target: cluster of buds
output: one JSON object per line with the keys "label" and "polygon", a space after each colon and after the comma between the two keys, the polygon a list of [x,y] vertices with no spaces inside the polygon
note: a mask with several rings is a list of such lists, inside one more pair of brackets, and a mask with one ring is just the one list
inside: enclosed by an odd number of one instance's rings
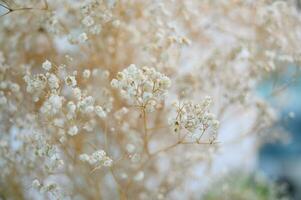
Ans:
{"label": "cluster of buds", "polygon": [[168,88],[172,85],[170,79],[166,76],[157,71],[153,68],[146,67],[139,68],[132,64],[127,68],[117,74],[117,79],[114,79],[110,82],[113,88],[119,89],[122,97],[128,100],[128,102],[135,106],[144,107],[147,111],[152,112],[160,102],[163,100],[167,93]]}
{"label": "cluster of buds", "polygon": [[107,156],[105,151],[103,150],[98,150],[96,151],[90,155],[86,154],[81,154],[79,157],[80,160],[84,162],[86,162],[93,166],[97,168],[99,168],[103,166],[105,167],[109,167],[112,166],[113,162],[113,160],[109,157]]}
{"label": "cluster of buds", "polygon": [[45,185],[41,183],[40,182],[39,180],[35,179],[34,181],[33,179],[32,186],[34,189],[38,189],[41,193],[49,192],[53,191],[57,189],[57,185],[56,183],[52,183],[46,184]]}
{"label": "cluster of buds", "polygon": [[198,141],[203,137],[206,132],[215,138],[215,136],[217,133],[219,125],[219,121],[216,119],[214,114],[209,111],[209,109],[211,102],[211,97],[206,97],[201,103],[195,104],[189,101],[181,103],[175,102],[174,105],[177,109],[177,113],[176,117],[170,120],[170,123],[173,127],[174,133],[178,133],[182,130],[186,130],[190,136]]}

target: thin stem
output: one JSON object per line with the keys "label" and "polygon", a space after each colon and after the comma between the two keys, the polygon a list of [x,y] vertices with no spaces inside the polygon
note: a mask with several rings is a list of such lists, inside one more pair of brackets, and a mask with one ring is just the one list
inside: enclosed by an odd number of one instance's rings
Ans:
{"label": "thin stem", "polygon": [[13,10],[4,4],[1,4],[0,2],[0,6],[8,10],[9,11]]}
{"label": "thin stem", "polygon": [[[2,17],[13,12],[17,11],[32,10],[48,10],[48,4],[46,0],[42,1],[44,2],[44,7],[42,8],[27,7],[17,8],[12,8],[7,5],[1,4],[0,2],[0,6],[8,10],[8,12],[7,12],[2,15],[0,15],[0,17]],[[4,3],[6,3],[5,1]]]}
{"label": "thin stem", "polygon": [[[110,171],[115,182],[117,186],[118,191],[120,199],[122,200],[126,199],[125,196],[125,194],[123,190],[122,191],[122,187],[118,180],[118,179],[114,171],[113,167],[110,167]],[[109,155],[109,149],[108,132],[108,123],[109,122],[105,121],[105,127],[104,132],[105,138],[104,143],[105,141],[105,150]]]}
{"label": "thin stem", "polygon": [[118,179],[112,167],[111,166],[110,171],[111,172],[113,179],[114,179],[116,183],[118,188],[119,198],[119,199],[124,200],[128,199],[126,198],[126,194],[122,189],[122,187],[118,180]]}
{"label": "thin stem", "polygon": [[161,129],[166,129],[171,127],[169,126],[160,126],[158,127],[149,128],[146,130],[151,131],[155,131]]}
{"label": "thin stem", "polygon": [[173,148],[182,143],[183,142],[179,141],[175,143],[162,149],[155,152],[150,155],[154,156],[162,152],[168,151],[169,150]]}
{"label": "thin stem", "polygon": [[143,107],[142,110],[143,120],[143,124],[144,138],[143,137],[144,141],[144,149],[147,154],[147,155],[151,155],[150,154],[148,147],[148,141],[149,143],[148,139],[147,124],[147,119],[145,107]]}

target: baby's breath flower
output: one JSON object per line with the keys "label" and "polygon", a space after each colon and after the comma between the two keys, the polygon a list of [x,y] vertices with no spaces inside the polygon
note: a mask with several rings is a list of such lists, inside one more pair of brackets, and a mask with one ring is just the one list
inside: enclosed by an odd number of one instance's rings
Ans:
{"label": "baby's breath flower", "polygon": [[102,26],[98,24],[93,26],[89,29],[89,30],[91,34],[96,35],[100,34],[102,30]]}
{"label": "baby's breath flower", "polygon": [[151,112],[155,106],[162,100],[163,100],[167,93],[168,88],[171,86],[171,82],[168,77],[158,72],[153,68],[145,67],[139,68],[132,64],[127,68],[117,74],[117,78],[111,81],[111,86],[114,88],[119,89],[121,96],[128,100],[132,104],[136,106],[148,107]]}
{"label": "baby's breath flower", "polygon": [[42,113],[50,115],[53,115],[57,113],[61,110],[63,102],[63,97],[60,96],[56,94],[51,94],[49,98],[45,101],[40,110],[41,112]]}
{"label": "baby's breath flower", "polygon": [[90,70],[86,69],[83,71],[83,77],[86,79],[90,78],[91,72]]}
{"label": "baby's breath flower", "polygon": [[92,96],[88,96],[84,98],[78,102],[77,107],[81,112],[86,113],[90,113],[94,111],[94,98]]}
{"label": "baby's breath flower", "polygon": [[40,188],[40,192],[43,193],[52,191],[56,189],[57,188],[57,184],[55,183],[50,183],[46,185],[44,185]]}
{"label": "baby's breath flower", "polygon": [[144,172],[143,171],[139,171],[134,177],[134,180],[137,181],[142,181],[144,178]]}
{"label": "baby's breath flower", "polygon": [[19,85],[15,83],[11,83],[10,85],[9,83],[9,87],[11,91],[16,93],[17,92],[20,90],[20,86]]}
{"label": "baby's breath flower", "polygon": [[50,73],[52,74],[48,74],[48,84],[51,89],[58,89],[59,87],[59,81],[58,77],[54,74]]}
{"label": "baby's breath flower", "polygon": [[88,16],[85,17],[82,21],[83,24],[88,27],[92,26],[94,23],[94,21],[92,17],[88,15]]}
{"label": "baby's breath flower", "polygon": [[78,127],[74,125],[75,126],[71,126],[68,130],[68,133],[70,136],[74,136],[78,134]]}
{"label": "baby's breath flower", "polygon": [[0,105],[6,105],[7,103],[7,99],[3,91],[0,91]]}
{"label": "baby's breath flower", "polygon": [[172,125],[174,132],[178,133],[182,130],[186,130],[195,139],[200,140],[202,136],[203,136],[205,132],[212,134],[214,136],[217,132],[219,125],[219,121],[215,119],[215,115],[209,112],[209,108],[212,101],[210,97],[206,97],[201,103],[195,104],[189,101],[186,101],[182,103],[174,103],[173,105],[175,106],[177,114],[175,118],[174,118],[169,121]]}
{"label": "baby's breath flower", "polygon": [[81,43],[83,43],[87,41],[88,39],[88,37],[86,33],[81,33],[78,37],[78,41]]}
{"label": "baby's breath flower", "polygon": [[95,112],[97,116],[101,118],[105,118],[106,117],[106,113],[101,106],[96,106],[95,108]]}
{"label": "baby's breath flower", "polygon": [[40,184],[39,180],[35,179],[32,183],[32,187],[36,189],[39,189],[41,186],[41,182]]}
{"label": "baby's breath flower", "polygon": [[75,87],[77,84],[77,80],[76,82],[75,76],[67,76],[65,79],[66,86],[67,85],[73,87]]}
{"label": "baby's breath flower", "polygon": [[49,71],[52,67],[52,63],[50,61],[46,60],[42,65],[43,66],[41,67],[47,71]]}
{"label": "baby's breath flower", "polygon": [[97,168],[100,168],[102,166],[107,167],[111,167],[113,163],[113,160],[107,156],[105,151],[103,150],[97,150],[91,155],[85,154],[81,154],[79,157],[80,160],[84,162],[86,162],[93,166]]}

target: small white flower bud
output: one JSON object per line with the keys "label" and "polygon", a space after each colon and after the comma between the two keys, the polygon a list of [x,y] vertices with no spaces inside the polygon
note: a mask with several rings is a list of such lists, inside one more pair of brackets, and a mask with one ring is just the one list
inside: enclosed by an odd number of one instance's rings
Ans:
{"label": "small white flower bud", "polygon": [[86,33],[81,33],[78,37],[78,41],[81,43],[83,43],[87,41],[88,39],[88,37]]}
{"label": "small white flower bud", "polygon": [[78,134],[78,130],[77,126],[73,126],[68,129],[68,133],[70,136],[74,136]]}
{"label": "small white flower bud", "polygon": [[41,186],[41,182],[40,184],[39,180],[35,179],[32,183],[32,187],[36,189],[39,189]]}
{"label": "small white flower bud", "polygon": [[52,63],[50,61],[46,60],[42,65],[43,66],[41,67],[47,71],[49,71],[52,67]]}
{"label": "small white flower bud", "polygon": [[106,116],[106,113],[101,106],[96,106],[95,109],[95,113],[96,113],[98,117],[103,118],[107,117]]}
{"label": "small white flower bud", "polygon": [[65,78],[65,81],[66,85],[73,87],[75,87],[77,84],[77,80],[76,82],[75,76],[69,76]]}
{"label": "small white flower bud", "polygon": [[91,71],[87,69],[83,71],[83,76],[86,80],[87,79],[90,77],[91,73]]}

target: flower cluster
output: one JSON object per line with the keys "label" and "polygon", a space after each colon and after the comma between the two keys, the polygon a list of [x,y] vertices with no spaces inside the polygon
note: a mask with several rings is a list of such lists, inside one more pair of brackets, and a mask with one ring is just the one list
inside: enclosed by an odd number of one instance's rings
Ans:
{"label": "flower cluster", "polygon": [[206,133],[210,134],[211,139],[215,139],[218,129],[219,125],[219,121],[216,119],[214,114],[209,111],[209,108],[212,101],[210,97],[206,97],[201,103],[195,104],[190,101],[186,101],[182,103],[175,102],[173,105],[176,109],[177,114],[176,117],[171,119],[170,123],[172,126],[175,133],[179,133],[183,130],[186,130],[193,139],[200,141],[204,135]]}
{"label": "flower cluster", "polygon": [[[299,9],[289,1],[243,0],[222,1],[212,0],[129,1],[105,0],[55,0],[8,0],[0,2],[0,9],[11,8],[10,12],[1,17],[0,34],[0,98],[0,199],[176,199],[200,199],[200,186],[187,188],[201,173],[195,167],[215,166],[214,150],[219,147],[227,153],[227,144],[224,140],[224,128],[233,127],[232,137],[240,142],[245,138],[253,137],[261,142],[264,134],[270,139],[272,135],[268,129],[277,119],[266,101],[258,102],[258,85],[267,77],[276,77],[273,88],[277,89],[279,76],[291,66],[296,66],[298,74],[301,63],[301,46],[297,43],[301,38],[301,15]],[[214,141],[219,131],[221,144],[216,146]],[[96,171],[92,175],[89,171],[101,167],[105,169]],[[176,98],[180,102],[173,104],[169,101]],[[34,191],[28,188],[33,180]],[[213,96],[200,101],[206,95]],[[167,120],[173,111],[169,125]],[[218,120],[224,122],[221,129]],[[92,150],[91,154],[79,154]],[[214,178],[206,173],[206,179]],[[108,171],[104,166],[111,166]],[[39,194],[40,189],[46,193]],[[60,192],[65,194],[56,196]]]}
{"label": "flower cluster", "polygon": [[105,151],[103,150],[97,150],[91,155],[85,154],[81,154],[79,157],[80,160],[84,162],[86,162],[95,167],[98,168],[103,167],[101,166],[107,167],[111,167],[113,163],[113,160],[109,157],[107,155]]}
{"label": "flower cluster", "polygon": [[160,102],[166,96],[167,92],[171,85],[171,80],[166,76],[157,71],[153,68],[145,67],[140,68],[133,64],[127,68],[117,74],[117,79],[113,79],[111,82],[111,86],[114,88],[119,89],[121,96],[127,100],[135,106],[144,107],[149,111],[153,111]]}
{"label": "flower cluster", "polygon": [[60,96],[56,94],[51,94],[49,98],[44,102],[40,110],[42,114],[54,115],[60,111],[62,107],[63,101],[63,97]]}
{"label": "flower cluster", "polygon": [[57,184],[53,183],[45,184],[45,185],[41,183],[40,182],[39,180],[35,179],[34,181],[33,179],[32,186],[34,188],[40,190],[41,193],[49,192],[55,190],[57,188]]}
{"label": "flower cluster", "polygon": [[31,95],[32,93],[32,100],[35,102],[39,101],[40,97],[44,94],[44,89],[46,88],[47,84],[47,77],[43,74],[32,75],[34,76],[26,75],[24,78],[24,79],[27,85],[26,89]]}

